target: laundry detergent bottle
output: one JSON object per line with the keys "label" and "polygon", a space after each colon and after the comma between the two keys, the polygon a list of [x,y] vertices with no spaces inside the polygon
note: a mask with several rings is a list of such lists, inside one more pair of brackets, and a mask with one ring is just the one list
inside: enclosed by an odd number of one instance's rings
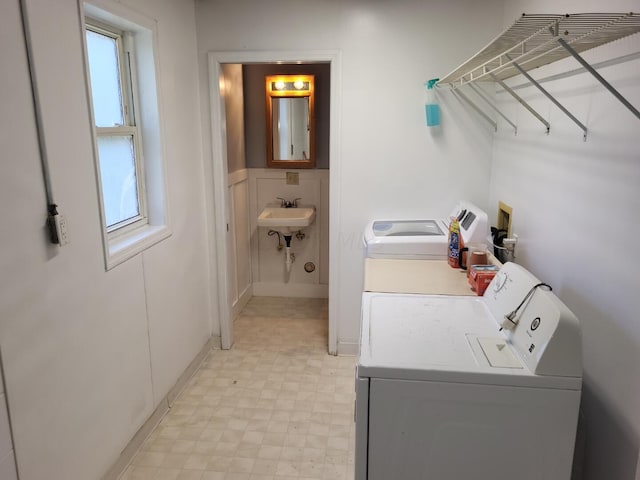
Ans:
{"label": "laundry detergent bottle", "polygon": [[448,264],[453,268],[460,268],[460,260],[461,250],[464,246],[462,237],[460,233],[460,225],[458,220],[454,216],[451,220],[449,229],[448,246]]}
{"label": "laundry detergent bottle", "polygon": [[426,120],[427,126],[432,127],[440,125],[440,112],[435,93],[435,87],[439,79],[437,78],[429,80],[425,85],[427,89],[427,98],[425,106]]}

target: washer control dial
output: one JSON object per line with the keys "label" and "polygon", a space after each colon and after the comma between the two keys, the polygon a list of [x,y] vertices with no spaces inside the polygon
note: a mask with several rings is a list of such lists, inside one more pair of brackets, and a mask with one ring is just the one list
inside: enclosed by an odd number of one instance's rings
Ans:
{"label": "washer control dial", "polygon": [[505,285],[508,279],[508,277],[507,273],[503,272],[498,272],[494,279],[494,283],[493,288],[496,293],[500,291]]}

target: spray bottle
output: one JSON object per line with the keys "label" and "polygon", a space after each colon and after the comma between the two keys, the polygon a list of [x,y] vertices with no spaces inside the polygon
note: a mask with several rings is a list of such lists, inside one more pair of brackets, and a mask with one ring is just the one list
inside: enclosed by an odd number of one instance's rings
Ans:
{"label": "spray bottle", "polygon": [[435,87],[440,78],[436,78],[430,80],[425,84],[427,89],[427,98],[425,106],[426,118],[427,126],[432,127],[440,125],[440,118],[439,105],[438,105],[435,93]]}

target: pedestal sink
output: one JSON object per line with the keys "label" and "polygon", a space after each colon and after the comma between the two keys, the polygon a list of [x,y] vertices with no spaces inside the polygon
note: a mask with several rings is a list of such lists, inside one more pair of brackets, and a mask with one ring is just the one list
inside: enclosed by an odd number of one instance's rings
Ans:
{"label": "pedestal sink", "polygon": [[279,232],[283,235],[290,235],[294,232],[298,231],[312,224],[315,219],[315,206],[305,206],[289,208],[284,208],[279,206],[267,205],[259,215],[257,220],[258,226],[268,228]]}

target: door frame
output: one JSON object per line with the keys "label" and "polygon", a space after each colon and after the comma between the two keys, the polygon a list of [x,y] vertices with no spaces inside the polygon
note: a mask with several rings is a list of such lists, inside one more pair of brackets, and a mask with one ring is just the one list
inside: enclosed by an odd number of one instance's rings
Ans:
{"label": "door frame", "polygon": [[342,76],[341,51],[335,50],[267,51],[209,51],[208,57],[211,128],[210,132],[211,144],[211,155],[207,190],[212,186],[214,191],[207,198],[209,217],[213,222],[209,230],[209,248],[211,253],[210,270],[210,279],[216,291],[218,303],[217,307],[220,324],[221,345],[222,349],[230,349],[233,343],[233,327],[229,302],[227,235],[228,208],[226,124],[226,116],[224,100],[220,87],[223,64],[280,63],[305,63],[326,62],[330,64],[330,130],[329,215],[329,305],[328,350],[330,354],[337,355],[337,321],[339,301],[339,282],[338,271],[339,259],[340,189],[341,144],[340,139],[341,121],[341,80]]}

